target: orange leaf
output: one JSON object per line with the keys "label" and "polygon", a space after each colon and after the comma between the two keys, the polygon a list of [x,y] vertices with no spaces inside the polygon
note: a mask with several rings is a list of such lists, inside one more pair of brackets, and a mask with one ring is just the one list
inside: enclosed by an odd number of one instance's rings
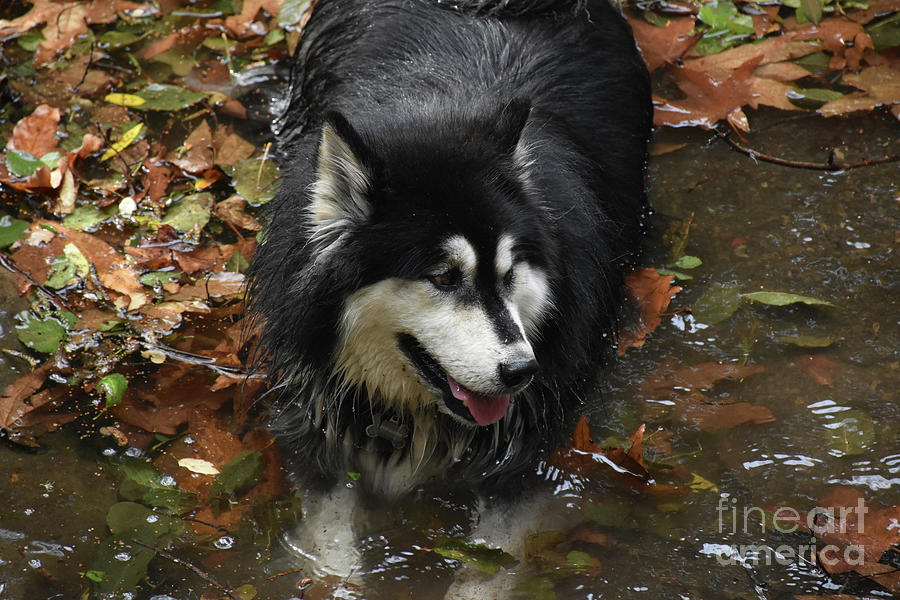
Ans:
{"label": "orange leaf", "polygon": [[662,315],[667,309],[671,298],[680,291],[681,287],[671,285],[675,277],[668,275],[661,275],[653,268],[641,268],[633,271],[626,276],[625,282],[641,313],[640,323],[620,334],[618,346],[618,352],[620,356],[629,348],[642,346],[645,342],[647,335],[656,329],[661,323]]}

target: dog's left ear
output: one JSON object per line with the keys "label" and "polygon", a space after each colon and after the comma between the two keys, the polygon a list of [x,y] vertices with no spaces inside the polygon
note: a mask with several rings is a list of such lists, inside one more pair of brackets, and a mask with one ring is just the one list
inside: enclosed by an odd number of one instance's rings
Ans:
{"label": "dog's left ear", "polygon": [[323,126],[318,152],[316,178],[312,191],[312,199],[310,210],[312,225],[319,234],[322,230],[335,231],[347,225],[365,221],[371,213],[371,205],[368,197],[371,189],[372,171],[367,157],[368,152],[360,136],[342,114],[329,113]]}
{"label": "dog's left ear", "polygon": [[501,110],[497,120],[497,132],[499,137],[499,141],[503,149],[508,151],[512,151],[517,147],[530,114],[531,108],[531,102],[523,98],[516,98],[511,101],[505,106]]}

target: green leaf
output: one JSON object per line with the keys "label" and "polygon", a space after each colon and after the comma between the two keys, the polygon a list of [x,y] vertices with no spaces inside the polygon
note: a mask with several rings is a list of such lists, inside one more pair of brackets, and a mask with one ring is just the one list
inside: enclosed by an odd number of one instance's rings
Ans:
{"label": "green leaf", "polygon": [[245,272],[249,265],[249,263],[240,251],[235,251],[226,263],[226,270],[230,272]]}
{"label": "green leaf", "polygon": [[310,4],[310,0],[285,0],[280,7],[277,19],[279,27],[289,30],[293,30],[298,28],[303,15]]}
{"label": "green leaf", "polygon": [[774,336],[777,341],[799,347],[808,348],[821,348],[828,347],[842,340],[844,338],[836,337],[825,337],[804,335],[798,336]]}
{"label": "green leaf", "polygon": [[251,158],[240,162],[229,170],[235,191],[251,205],[256,206],[269,202],[277,192],[278,168],[271,159]]}
{"label": "green leaf", "polygon": [[502,568],[508,568],[516,564],[517,560],[511,555],[498,548],[490,548],[482,544],[477,544],[464,540],[452,538],[446,538],[439,541],[432,551],[443,557],[469,563],[484,573],[494,575]]}
{"label": "green leaf", "polygon": [[139,281],[143,284],[152,287],[159,285],[171,283],[177,283],[180,279],[182,275],[182,271],[154,271],[143,274],[139,277]]}
{"label": "green leaf", "polygon": [[526,581],[517,584],[513,589],[513,597],[518,599],[531,600],[558,600],[552,580],[547,577],[534,577]]}
{"label": "green leaf", "polygon": [[102,581],[105,574],[103,571],[88,570],[90,571],[85,572],[85,577],[90,580],[98,583]]}
{"label": "green leaf", "polygon": [[45,284],[48,287],[59,290],[76,281],[76,277],[77,267],[66,256],[55,257],[50,266]]}
{"label": "green leaf", "polygon": [[682,256],[675,262],[674,266],[681,269],[693,269],[702,265],[702,260],[695,256],[686,255]]}
{"label": "green leaf", "polygon": [[90,271],[90,264],[77,246],[70,242],[64,248],[64,255],[60,257],[55,258],[51,265],[45,285],[54,289],[60,289],[73,284],[87,276]]}
{"label": "green leaf", "polygon": [[819,108],[828,102],[844,96],[842,93],[832,90],[821,88],[808,88],[804,89],[798,88],[793,88],[786,93],[786,96],[791,103],[800,108],[808,110],[814,110]]}
{"label": "green leaf", "polygon": [[115,215],[115,206],[105,210],[98,209],[95,205],[84,205],[76,208],[71,214],[62,219],[64,226],[82,231],[95,231],[100,224]]}
{"label": "green leaf", "polygon": [[347,477],[353,481],[357,481],[361,478],[361,473],[357,472],[347,472]]}
{"label": "green leaf", "polygon": [[45,39],[40,31],[32,30],[22,35],[16,40],[18,45],[23,49],[29,52],[35,52],[42,41]]}
{"label": "green leaf", "polygon": [[674,270],[668,269],[656,268],[658,274],[663,275],[670,275],[681,281],[689,281],[693,280],[693,276],[689,274]]}
{"label": "green leaf", "polygon": [[29,225],[27,221],[15,219],[8,215],[3,214],[0,217],[0,248],[6,248],[22,238]]}
{"label": "green leaf", "polygon": [[822,0],[800,0],[801,7],[806,17],[811,21],[816,24],[820,21],[823,15],[823,4]]}
{"label": "green leaf", "polygon": [[762,292],[740,294],[740,297],[746,300],[774,306],[784,306],[797,303],[807,304],[805,305],[835,306],[833,303],[815,298],[801,295],[781,292]]}
{"label": "green leaf", "polygon": [[127,379],[121,373],[111,373],[100,380],[97,385],[97,388],[103,396],[105,400],[105,404],[107,408],[120,404],[125,391],[128,385]]}
{"label": "green leaf", "polygon": [[575,550],[571,550],[566,556],[567,567],[571,570],[577,573],[584,573],[599,566],[599,561],[586,552]]}
{"label": "green leaf", "polygon": [[10,172],[18,177],[22,178],[29,177],[45,164],[28,152],[14,149],[7,151],[6,162],[7,166]]}
{"label": "green leaf", "polygon": [[111,30],[103,33],[99,38],[101,45],[109,49],[116,49],[131,45],[145,36],[134,32],[126,31]]}
{"label": "green leaf", "polygon": [[166,484],[166,475],[161,472],[150,462],[136,459],[124,462],[120,466],[123,475],[123,479],[120,484],[119,493],[126,499],[135,500],[147,505],[163,508],[174,514],[181,514],[191,509],[195,506],[197,499],[195,494],[180,490],[173,484]]}
{"label": "green leaf", "polygon": [[871,416],[866,412],[854,409],[832,414],[834,421],[825,424],[827,441],[828,446],[834,456],[848,456],[864,454],[870,449],[875,440],[875,425]]}
{"label": "green leaf", "polygon": [[[111,94],[106,97],[107,101],[140,110],[150,110],[168,112],[176,111],[193,105],[207,98],[208,94],[204,92],[194,92],[176,85],[152,83],[133,94]],[[133,99],[138,98],[141,102]]]}
{"label": "green leaf", "polygon": [[[44,353],[54,353],[67,337],[67,323],[70,327],[77,319],[73,314],[60,312],[55,314],[59,316],[49,316],[43,319],[40,318],[29,311],[24,311],[15,316],[18,323],[16,327],[18,337],[22,344],[33,350]],[[70,315],[74,320],[70,321],[65,315]]]}
{"label": "green leaf", "polygon": [[186,196],[166,209],[166,217],[161,222],[183,232],[192,232],[195,227],[202,228],[209,222],[213,200],[212,194],[205,192]]}
{"label": "green leaf", "polygon": [[895,12],[894,14],[885,19],[867,27],[866,31],[871,38],[876,52],[880,52],[883,50],[900,46],[900,12]]}
{"label": "green leaf", "polygon": [[261,452],[254,450],[240,452],[230,459],[222,468],[221,473],[217,475],[210,488],[210,496],[222,498],[233,495],[240,495],[253,487],[261,480],[265,462],[264,458]]}
{"label": "green leaf", "polygon": [[727,284],[712,284],[706,291],[692,306],[692,313],[697,320],[705,324],[714,325],[727,319],[735,313],[740,305],[740,294],[738,286]]}
{"label": "green leaf", "polygon": [[817,52],[806,56],[795,59],[792,62],[817,75],[824,74],[829,72],[830,56],[824,52]]}
{"label": "green leaf", "polygon": [[40,158],[40,162],[45,166],[52,170],[57,168],[61,157],[61,153],[55,151],[54,152],[50,152],[44,155]]}
{"label": "green leaf", "polygon": [[135,587],[146,577],[148,564],[156,554],[153,550],[129,541],[133,539],[153,547],[159,547],[187,531],[186,525],[181,519],[154,511],[140,504],[129,502],[120,502],[109,508],[106,521],[112,535],[102,542],[92,566],[92,571],[102,574],[101,580],[96,582],[95,591],[104,596],[117,592],[133,592]]}

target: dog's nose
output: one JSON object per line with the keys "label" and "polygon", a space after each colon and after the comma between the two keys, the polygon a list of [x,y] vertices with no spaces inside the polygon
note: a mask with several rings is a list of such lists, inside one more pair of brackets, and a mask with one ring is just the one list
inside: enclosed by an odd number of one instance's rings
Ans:
{"label": "dog's nose", "polygon": [[534,357],[515,360],[499,364],[499,373],[500,379],[505,386],[511,389],[518,389],[523,387],[529,383],[538,370],[538,364]]}

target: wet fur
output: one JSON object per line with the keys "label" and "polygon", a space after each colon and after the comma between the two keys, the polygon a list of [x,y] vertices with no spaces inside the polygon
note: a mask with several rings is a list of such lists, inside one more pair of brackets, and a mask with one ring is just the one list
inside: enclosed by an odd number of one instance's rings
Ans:
{"label": "wet fur", "polygon": [[[534,463],[540,453],[560,442],[611,348],[622,297],[623,273],[637,255],[645,212],[644,173],[651,114],[648,76],[626,23],[606,1],[501,0],[497,2],[410,0],[320,0],[301,40],[292,77],[291,101],[282,125],[283,176],[278,197],[270,203],[264,242],[258,249],[250,270],[251,311],[263,322],[261,354],[270,376],[271,423],[285,448],[315,462],[324,474],[362,473],[361,483],[370,491],[388,497],[403,494],[437,476],[498,490]],[[462,235],[483,261],[493,264],[502,235],[515,240],[515,258],[546,279],[550,301],[523,325],[541,369],[530,386],[515,397],[505,417],[493,426],[470,428],[438,410],[412,374],[375,392],[344,354],[351,336],[364,343],[376,331],[349,326],[348,307],[365,307],[366,298],[400,293],[446,257],[442,246],[451,235]],[[365,434],[372,421],[392,419],[409,429],[399,448],[389,439]],[[328,198],[343,194],[341,211]]]}

